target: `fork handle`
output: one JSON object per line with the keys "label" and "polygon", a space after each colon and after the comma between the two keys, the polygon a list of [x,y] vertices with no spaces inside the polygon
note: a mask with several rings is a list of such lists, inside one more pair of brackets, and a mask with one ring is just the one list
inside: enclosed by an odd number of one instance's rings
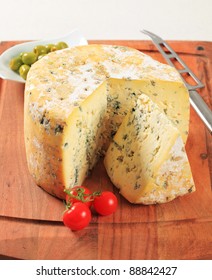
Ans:
{"label": "fork handle", "polygon": [[202,120],[208,129],[211,135],[212,133],[212,112],[210,109],[196,90],[190,90],[189,92],[190,98],[190,102],[192,106],[195,110],[196,112]]}

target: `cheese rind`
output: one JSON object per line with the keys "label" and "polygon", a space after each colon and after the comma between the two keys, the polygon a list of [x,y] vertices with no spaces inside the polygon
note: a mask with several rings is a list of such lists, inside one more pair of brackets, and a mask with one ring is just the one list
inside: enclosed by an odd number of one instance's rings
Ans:
{"label": "cheese rind", "polygon": [[177,197],[194,191],[195,189],[190,167],[181,136],[178,130],[154,102],[152,102],[146,95],[141,95],[136,104],[128,113],[123,121],[107,151],[105,157],[104,162],[108,175],[115,186],[120,189],[120,193],[128,200],[132,203],[138,203],[149,204],[162,203],[170,201]]}
{"label": "cheese rind", "polygon": [[170,66],[159,63],[148,56],[134,49],[120,46],[98,45],[88,45],[70,48],[51,53],[32,65],[27,78],[25,89],[24,120],[24,128],[26,153],[29,170],[37,184],[53,195],[64,198],[64,188],[68,188],[76,184],[81,184],[98,160],[100,154],[105,152],[112,138],[135,101],[143,92],[150,96],[167,115],[178,128],[185,143],[188,135],[189,115],[189,97],[188,92],[176,70]]}

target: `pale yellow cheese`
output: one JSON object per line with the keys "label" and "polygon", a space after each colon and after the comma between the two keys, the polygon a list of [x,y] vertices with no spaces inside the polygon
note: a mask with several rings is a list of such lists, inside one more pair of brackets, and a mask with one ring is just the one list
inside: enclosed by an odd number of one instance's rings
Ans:
{"label": "pale yellow cheese", "polygon": [[141,94],[136,103],[128,113],[124,119],[106,153],[104,162],[108,175],[115,186],[120,189],[120,193],[128,200],[132,203],[138,203],[149,204],[162,203],[170,201],[177,197],[194,191],[195,188],[189,163],[181,136],[178,130],[156,104],[147,96]]}
{"label": "pale yellow cheese", "polygon": [[178,128],[185,144],[188,135],[189,115],[189,97],[188,92],[176,70],[170,66],[159,63],[148,56],[134,49],[126,47],[105,45],[89,45],[70,48],[48,54],[32,66],[29,72],[25,88],[24,125],[26,153],[29,170],[37,184],[53,195],[64,198],[64,189],[81,184],[102,154],[104,154],[112,138],[135,101],[143,92],[152,98],[165,113],[174,125]]}

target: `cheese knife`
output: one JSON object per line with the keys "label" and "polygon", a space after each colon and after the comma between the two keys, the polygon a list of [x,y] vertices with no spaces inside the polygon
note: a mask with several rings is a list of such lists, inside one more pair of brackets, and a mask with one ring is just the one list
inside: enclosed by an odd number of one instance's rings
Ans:
{"label": "cheese knife", "polygon": [[[184,62],[171,47],[170,45],[161,38],[153,33],[146,30],[141,30],[141,32],[149,36],[152,40],[155,45],[165,59],[169,65],[173,66],[177,70],[189,92],[190,102],[192,106],[212,135],[212,112],[205,102],[196,90],[205,86],[202,83],[197,77],[189,68]],[[191,85],[185,80],[184,76],[190,76],[193,80],[195,83],[195,85]],[[176,67],[176,62],[178,65],[178,67]]]}

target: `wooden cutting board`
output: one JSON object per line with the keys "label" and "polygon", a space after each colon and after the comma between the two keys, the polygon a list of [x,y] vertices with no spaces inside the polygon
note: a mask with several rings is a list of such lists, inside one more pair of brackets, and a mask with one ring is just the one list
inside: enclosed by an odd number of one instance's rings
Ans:
{"label": "wooden cutting board", "polygon": [[[186,147],[196,187],[196,192],[176,199],[168,204],[145,206],[131,204],[121,197],[110,181],[101,161],[95,168],[85,183],[91,189],[113,190],[118,197],[119,205],[117,212],[113,215],[105,217],[93,215],[92,222],[85,230],[73,232],[63,226],[62,215],[64,208],[63,202],[49,195],[35,184],[27,169],[23,133],[23,119],[24,85],[15,82],[0,80],[0,258],[41,259],[212,259],[212,189],[211,185],[212,171],[212,141],[211,136],[191,107],[190,133]],[[212,42],[206,42],[170,41],[169,43],[206,86],[198,92],[211,108],[212,96]],[[165,62],[153,45],[151,41],[102,41],[92,41],[88,43],[99,43],[124,45],[136,48],[160,61]],[[0,47],[0,53],[13,45],[18,42],[1,42]]]}

